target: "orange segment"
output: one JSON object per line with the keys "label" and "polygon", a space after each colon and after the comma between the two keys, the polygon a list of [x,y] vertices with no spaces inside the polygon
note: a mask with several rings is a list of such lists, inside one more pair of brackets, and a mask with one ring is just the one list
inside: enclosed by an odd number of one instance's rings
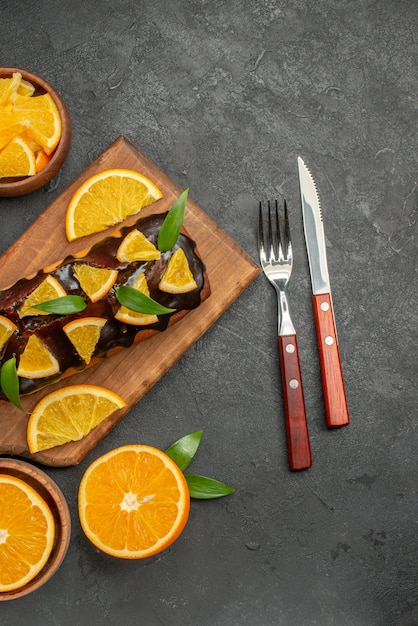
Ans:
{"label": "orange segment", "polygon": [[[26,130],[30,123],[23,122],[19,122],[10,124],[0,119],[0,149],[4,148],[11,140],[22,134]],[[33,150],[32,146],[28,140],[22,135],[21,139],[24,139],[27,145]]]}
{"label": "orange segment", "polygon": [[186,256],[183,250],[179,247],[173,254],[170,259],[166,270],[159,284],[159,289],[165,292],[171,293],[173,294],[186,293],[197,288],[197,284],[190,269]]}
{"label": "orange segment", "polygon": [[52,355],[48,349],[34,333],[29,338],[25,348],[20,357],[19,364],[17,370],[18,376],[25,378],[41,378],[50,376],[59,372],[60,368],[58,360]]}
{"label": "orange segment", "polygon": [[13,97],[17,92],[22,80],[22,75],[18,72],[13,73],[11,78],[0,78],[0,106],[5,106]]}
{"label": "orange segment", "polygon": [[17,137],[8,142],[5,147],[0,150],[0,178],[5,177],[12,177],[31,176],[36,173],[36,169],[35,156],[33,152],[26,142],[21,137]]}
{"label": "orange segment", "polygon": [[0,351],[11,336],[15,331],[17,327],[14,323],[4,316],[0,315]]}
{"label": "orange segment", "polygon": [[100,457],[89,466],[81,480],[78,499],[79,516],[82,527],[87,537],[97,548],[112,556],[129,559],[145,558],[156,554],[165,549],[176,540],[186,525],[190,507],[190,496],[185,478],[179,467],[163,452],[147,445],[127,445],[113,450]]}
{"label": "orange segment", "polygon": [[102,231],[111,226],[121,222],[127,217],[136,213],[162,196],[160,191],[153,182],[143,175],[135,171],[126,169],[109,169],[101,172],[91,177],[84,182],[72,197],[68,206],[66,216],[66,232],[68,240],[70,241],[89,234]]}
{"label": "orange segment", "polygon": [[52,551],[55,535],[55,525],[53,515],[48,506],[38,493],[26,483],[15,476],[3,474],[0,477],[0,592],[12,591],[22,587],[36,577],[46,564]]}
{"label": "orange segment", "polygon": [[32,307],[43,303],[66,295],[66,292],[60,283],[53,276],[48,275],[40,285],[38,285],[30,295],[25,300],[19,312],[20,318],[30,315],[32,316],[37,315],[45,315],[50,314]]}
{"label": "orange segment", "polygon": [[93,317],[87,317],[74,320],[63,326],[64,331],[81,357],[87,364],[90,363],[92,355],[99,339],[101,331],[107,320],[105,318]]}
{"label": "orange segment", "polygon": [[116,258],[121,262],[147,261],[150,260],[158,260],[161,256],[159,251],[145,236],[141,231],[134,229],[124,238],[116,253]]}
{"label": "orange segment", "polygon": [[59,389],[47,395],[38,403],[29,419],[27,430],[28,447],[31,453],[51,448],[72,441],[77,441],[81,439],[108,417],[117,410],[125,406],[125,402],[115,393],[107,389],[93,385],[74,385]]}
{"label": "orange segment", "polygon": [[56,147],[61,137],[62,126],[59,111],[52,97],[48,92],[42,95],[30,97],[17,95],[14,99],[13,105],[2,112],[5,122],[13,123],[24,122],[30,122],[26,132],[38,143],[39,143],[47,154],[51,154]]}
{"label": "orange segment", "polygon": [[83,290],[92,302],[96,302],[105,296],[113,286],[117,278],[118,274],[118,270],[111,270],[104,268],[99,268],[86,264],[76,264],[74,268],[74,274]]}
{"label": "orange segment", "polygon": [[[158,315],[141,313],[133,311],[122,305],[116,313],[115,318],[119,321],[132,325],[149,325],[158,322]],[[145,275],[142,272],[137,278],[132,286],[149,297],[150,293]]]}

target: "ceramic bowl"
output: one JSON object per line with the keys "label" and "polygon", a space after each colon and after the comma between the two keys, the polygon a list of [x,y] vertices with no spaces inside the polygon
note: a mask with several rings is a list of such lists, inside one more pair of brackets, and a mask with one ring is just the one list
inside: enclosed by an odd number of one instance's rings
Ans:
{"label": "ceramic bowl", "polygon": [[11,77],[14,72],[20,72],[23,79],[28,81],[34,85],[36,94],[50,93],[56,104],[61,117],[62,127],[62,132],[60,140],[49,163],[35,175],[21,178],[7,178],[0,179],[0,196],[7,197],[25,195],[38,189],[51,180],[58,172],[64,162],[70,147],[72,130],[71,127],[71,122],[68,110],[64,101],[60,94],[46,80],[34,73],[18,68],[10,68],[0,67],[0,78],[6,78]]}
{"label": "ceramic bowl", "polygon": [[0,457],[0,474],[8,474],[23,480],[38,492],[48,505],[54,517],[56,534],[55,541],[49,560],[43,569],[35,578],[19,589],[8,592],[0,592],[0,601],[16,599],[31,593],[46,583],[59,568],[67,552],[71,533],[71,519],[67,503],[61,491],[54,481],[44,472],[28,462],[16,459]]}

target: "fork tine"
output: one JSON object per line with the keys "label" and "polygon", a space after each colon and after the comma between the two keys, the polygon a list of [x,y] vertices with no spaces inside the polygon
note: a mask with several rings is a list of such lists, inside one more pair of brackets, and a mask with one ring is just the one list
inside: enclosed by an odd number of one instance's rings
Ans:
{"label": "fork tine", "polygon": [[265,242],[264,239],[263,218],[262,203],[260,200],[259,205],[258,228],[258,243],[260,259],[262,262],[266,262]]}
{"label": "fork tine", "polygon": [[286,257],[292,257],[292,249],[289,223],[288,216],[287,203],[285,198],[284,201],[284,241],[283,243]]}

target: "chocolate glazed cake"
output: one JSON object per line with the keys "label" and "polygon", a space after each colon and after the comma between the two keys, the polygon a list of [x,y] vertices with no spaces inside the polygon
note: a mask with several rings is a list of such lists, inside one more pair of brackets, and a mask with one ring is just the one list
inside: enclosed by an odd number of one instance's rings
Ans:
{"label": "chocolate glazed cake", "polygon": [[[159,260],[122,263],[116,258],[116,253],[123,238],[133,229],[138,229],[156,246],[159,231],[166,215],[166,212],[140,219],[131,226],[123,228],[115,234],[102,240],[80,256],[70,256],[55,266],[40,270],[36,275],[20,280],[6,290],[0,292],[0,313],[16,325],[17,329],[2,348],[0,354],[0,366],[15,355],[17,364],[31,334],[35,334],[59,362],[60,372],[46,378],[19,378],[20,394],[28,394],[60,379],[91,366],[114,352],[142,341],[165,329],[180,320],[191,310],[197,308],[210,294],[210,286],[205,266],[194,243],[184,227],[173,249],[162,253]],[[120,307],[115,290],[122,285],[132,285],[141,271],[145,274],[151,298],[163,306],[174,309],[173,313],[158,316],[158,321],[150,325],[136,326],[118,321],[114,316]],[[63,315],[52,314],[20,317],[19,312],[25,299],[48,275],[58,280],[68,295],[78,295],[84,299],[87,306],[82,312]],[[100,317],[106,319],[89,365],[84,362],[63,330],[63,326],[72,320],[81,317]],[[97,302],[92,302],[82,289],[74,273],[74,266],[80,263],[118,271],[116,282],[107,294]],[[182,247],[197,287],[188,293],[172,294],[161,291],[158,286],[173,252]],[[8,400],[0,390],[0,400]]]}

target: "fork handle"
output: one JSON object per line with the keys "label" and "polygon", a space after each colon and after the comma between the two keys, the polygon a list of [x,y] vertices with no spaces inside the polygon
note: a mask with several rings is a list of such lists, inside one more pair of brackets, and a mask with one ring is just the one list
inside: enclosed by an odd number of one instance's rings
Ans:
{"label": "fork handle", "polygon": [[301,375],[298,346],[296,335],[279,335],[278,339],[285,409],[286,429],[288,446],[289,464],[291,470],[301,470],[309,468],[312,464],[311,451],[306,416],[304,396]]}
{"label": "fork handle", "polygon": [[313,307],[317,333],[318,345],[327,425],[330,429],[346,425],[350,422],[346,398],[334,316],[331,294],[313,294]]}

